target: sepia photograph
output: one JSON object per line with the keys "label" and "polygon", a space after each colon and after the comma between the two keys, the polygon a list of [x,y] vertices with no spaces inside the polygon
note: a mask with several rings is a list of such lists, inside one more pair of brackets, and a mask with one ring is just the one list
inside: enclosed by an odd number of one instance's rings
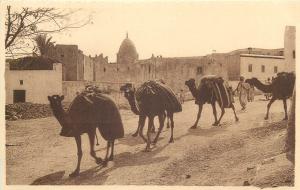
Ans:
{"label": "sepia photograph", "polygon": [[300,15],[300,2],[292,1],[144,1],[28,1],[5,1],[1,4],[2,20],[1,30],[3,70],[3,134],[3,160],[4,174],[1,180],[5,189],[19,185],[41,186],[48,185],[52,188],[59,186],[105,185],[140,186],[192,186],[273,188],[278,187],[295,188],[295,173],[296,57],[296,33]]}

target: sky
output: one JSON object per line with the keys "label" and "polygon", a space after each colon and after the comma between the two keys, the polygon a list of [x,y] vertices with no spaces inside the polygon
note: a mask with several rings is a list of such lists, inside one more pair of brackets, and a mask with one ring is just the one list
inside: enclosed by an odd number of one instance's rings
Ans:
{"label": "sky", "polygon": [[[300,18],[300,2],[290,2],[286,3],[282,1],[266,2],[260,2],[256,1],[250,2],[168,2],[163,3],[158,1],[156,2],[145,2],[141,3],[137,2],[127,3],[113,2],[89,3],[81,4],[82,11],[80,14],[84,16],[92,15],[92,23],[82,28],[70,30],[53,36],[53,40],[58,44],[77,44],[82,51],[87,55],[102,54],[109,57],[109,61],[112,62],[116,60],[116,55],[121,43],[128,33],[130,39],[134,42],[140,59],[150,58],[152,54],[167,57],[200,56],[210,53],[214,50],[221,53],[243,48],[253,47],[260,48],[284,48],[284,31],[286,25],[296,25]],[[74,2],[71,7],[77,5]],[[75,15],[74,20],[79,19]]]}

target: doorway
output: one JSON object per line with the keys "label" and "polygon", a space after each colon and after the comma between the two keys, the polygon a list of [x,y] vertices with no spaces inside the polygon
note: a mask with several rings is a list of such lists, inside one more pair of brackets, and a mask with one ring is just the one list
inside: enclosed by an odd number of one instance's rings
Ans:
{"label": "doorway", "polygon": [[13,103],[18,103],[25,102],[25,97],[26,91],[24,90],[14,90],[13,93]]}

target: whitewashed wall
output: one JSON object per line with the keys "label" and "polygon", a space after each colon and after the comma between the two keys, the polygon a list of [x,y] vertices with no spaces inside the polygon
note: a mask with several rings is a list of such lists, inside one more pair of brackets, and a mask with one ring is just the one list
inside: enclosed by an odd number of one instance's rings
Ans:
{"label": "whitewashed wall", "polygon": [[[13,90],[26,90],[25,99],[26,102],[46,104],[50,103],[49,102],[47,96],[57,94],[62,94],[62,64],[56,62],[53,66],[53,70],[9,70],[9,65],[6,66],[5,75],[6,100],[6,104],[13,104]],[[23,80],[23,85],[20,84],[20,80]]]}
{"label": "whitewashed wall", "polygon": [[[240,75],[244,77],[246,78],[244,79],[255,77],[259,79],[260,80],[264,81],[268,78],[272,79],[272,76],[276,76],[277,74],[278,73],[274,73],[274,67],[277,66],[278,70],[278,72],[281,72],[285,70],[285,59],[282,57],[277,56],[277,58],[267,57],[269,56],[259,57],[245,57],[241,56],[240,59],[241,59],[240,64]],[[252,63],[252,72],[248,72],[248,65]],[[263,64],[265,67],[265,72],[261,72],[261,68]]]}

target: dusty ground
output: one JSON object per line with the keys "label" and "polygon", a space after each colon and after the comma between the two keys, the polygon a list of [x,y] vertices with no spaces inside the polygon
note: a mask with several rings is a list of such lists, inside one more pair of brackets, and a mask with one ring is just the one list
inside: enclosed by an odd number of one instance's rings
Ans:
{"label": "dusty ground", "polygon": [[[266,110],[267,101],[258,100],[249,104],[246,111],[240,111],[239,103],[235,104],[240,121],[235,123],[232,110],[227,109],[220,127],[210,126],[213,122],[212,110],[210,105],[205,105],[198,129],[189,129],[195,120],[197,108],[193,101],[187,102],[183,105],[183,112],[175,115],[174,143],[169,144],[170,130],[165,128],[157,144],[149,153],[143,152],[145,145],[139,137],[130,137],[137,127],[137,117],[129,111],[122,110],[121,112],[126,134],[124,138],[117,141],[115,148],[115,161],[109,163],[108,167],[97,166],[89,154],[89,145],[87,135],[83,135],[83,149],[84,153],[82,161],[80,177],[70,179],[67,175],[75,169],[77,159],[76,146],[74,139],[59,136],[60,126],[54,117],[40,119],[12,121],[7,122],[6,129],[7,184],[88,184],[96,185],[100,184],[137,185],[147,184],[152,185],[229,185],[238,186],[246,184],[257,185],[263,187],[268,186],[289,185],[293,184],[293,169],[290,163],[286,161],[283,153],[286,130],[286,121],[282,121],[284,116],[282,102],[278,101],[273,104],[269,120],[265,121],[263,118]],[[97,154],[103,157],[105,153],[105,142],[101,141],[100,146],[96,147]]]}

